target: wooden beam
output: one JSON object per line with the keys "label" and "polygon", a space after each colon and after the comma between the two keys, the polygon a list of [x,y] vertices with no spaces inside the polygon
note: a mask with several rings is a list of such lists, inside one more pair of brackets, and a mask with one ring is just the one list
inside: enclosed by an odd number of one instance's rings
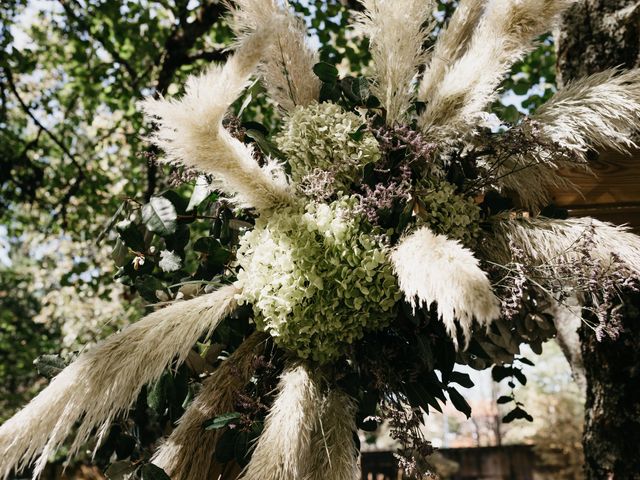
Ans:
{"label": "wooden beam", "polygon": [[572,180],[579,187],[579,192],[573,191],[558,191],[553,194],[554,201],[557,205],[568,209],[571,216],[590,216],[617,224],[630,224],[636,233],[640,233],[640,150],[635,150],[630,154],[608,151],[595,156],[591,163],[594,175],[590,175],[584,172],[574,171],[563,172],[562,174]]}

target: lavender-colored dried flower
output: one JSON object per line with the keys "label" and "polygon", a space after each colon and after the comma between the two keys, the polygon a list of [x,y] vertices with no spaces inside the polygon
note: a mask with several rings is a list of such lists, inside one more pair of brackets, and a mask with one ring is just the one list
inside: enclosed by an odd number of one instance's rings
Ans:
{"label": "lavender-colored dried flower", "polygon": [[355,195],[358,199],[358,203],[355,209],[356,213],[363,215],[370,223],[375,224],[379,218],[379,211],[392,208],[397,201],[409,201],[412,197],[411,170],[407,165],[401,166],[401,175],[385,184],[381,183],[376,184],[373,188],[366,184],[362,186],[363,194]]}

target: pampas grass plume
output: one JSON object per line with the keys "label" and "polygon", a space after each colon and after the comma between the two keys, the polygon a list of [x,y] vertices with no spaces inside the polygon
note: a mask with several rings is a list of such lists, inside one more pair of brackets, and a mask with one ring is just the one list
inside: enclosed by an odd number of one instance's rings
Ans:
{"label": "pampas grass plume", "polygon": [[214,461],[213,455],[222,430],[205,431],[203,427],[203,422],[218,415],[234,411],[236,398],[249,381],[255,369],[253,361],[263,347],[268,334],[255,332],[247,339],[204,381],[202,389],[180,419],[177,427],[167,440],[155,454],[152,462],[163,469],[174,480],[205,479],[210,477]]}
{"label": "pampas grass plume", "polygon": [[311,452],[306,474],[301,478],[305,480],[359,480],[361,476],[358,460],[358,452],[355,447],[353,436],[357,429],[355,422],[357,406],[353,398],[338,390],[332,388],[324,399],[321,416],[312,437]]}
{"label": "pampas grass plume", "polygon": [[511,244],[519,248],[533,265],[545,265],[551,268],[565,264],[581,264],[582,255],[575,247],[592,228],[593,235],[590,253],[604,265],[608,265],[612,259],[611,255],[615,254],[633,274],[640,277],[640,236],[631,233],[628,227],[615,225],[587,217],[562,220],[537,217],[538,218],[503,220],[495,223],[493,227],[494,236],[491,242],[485,242],[481,247],[484,256],[492,261],[505,265],[512,261]]}
{"label": "pampas grass plume", "polygon": [[403,122],[415,96],[412,81],[417,73],[419,66],[426,62],[426,52],[423,47],[431,30],[435,24],[431,18],[435,3],[431,0],[360,0],[365,10],[359,17],[358,27],[370,38],[370,47],[375,71],[372,91],[386,109],[386,121],[391,124]]}
{"label": "pampas grass plume", "polygon": [[617,69],[610,69],[573,82],[559,91],[547,102],[539,108],[532,118],[540,123],[544,134],[562,147],[576,151],[584,156],[590,147],[601,148],[609,148],[624,152],[636,146],[632,137],[637,130],[640,117],[640,68],[623,72]]}
{"label": "pampas grass plume", "polygon": [[14,468],[20,470],[28,466],[35,457],[39,455],[34,474],[37,478],[49,459],[75,427],[76,436],[68,455],[73,455],[97,429],[99,441],[108,432],[110,424],[119,415],[125,413],[138,396],[143,386],[158,379],[166,367],[176,360],[181,363],[200,336],[214,330],[220,321],[235,308],[238,291],[234,286],[226,286],[215,292],[186,301],[176,303],[153,313],[113,335],[94,348],[81,355],[58,375],[50,384],[24,408],[0,427],[0,477],[6,479]]}
{"label": "pampas grass plume", "polygon": [[486,0],[461,0],[455,10],[446,28],[439,34],[430,57],[430,61],[424,73],[418,96],[419,100],[425,101],[432,97],[436,88],[440,85],[448,69],[467,49],[474,30],[485,7]]}
{"label": "pampas grass plume", "polygon": [[313,67],[319,60],[318,52],[308,44],[306,29],[302,20],[295,17],[286,1],[284,7],[276,0],[235,0],[231,10],[231,27],[240,39],[266,24],[271,24],[275,27],[272,33],[273,39],[268,46],[259,67],[259,71],[270,98],[286,111],[290,111],[297,106],[305,106],[319,99],[320,80],[313,72]]}
{"label": "pampas grass plume", "polygon": [[144,113],[159,126],[149,139],[164,151],[167,161],[181,164],[212,175],[215,187],[232,196],[238,206],[265,210],[291,201],[284,173],[274,174],[274,165],[261,169],[253,156],[252,148],[232,136],[222,125],[223,117],[229,107],[247,86],[248,80],[271,41],[278,22],[274,20],[265,27],[242,39],[235,54],[229,58],[224,66],[214,65],[202,74],[191,76],[187,81],[184,95],[180,100],[147,98],[141,105]]}
{"label": "pampas grass plume", "polygon": [[422,130],[435,140],[444,140],[453,134],[457,137],[473,129],[487,105],[495,99],[497,88],[510,67],[532,49],[534,40],[540,35],[552,29],[561,12],[574,2],[574,0],[489,0],[485,11],[473,33],[467,49],[448,69],[437,86],[431,86],[432,96],[423,99],[429,103],[418,121]]}
{"label": "pampas grass plume", "polygon": [[298,365],[286,369],[280,379],[277,395],[266,418],[264,429],[258,441],[250,462],[241,476],[241,480],[268,480],[301,479],[309,465],[311,437],[319,417],[322,398],[318,386],[305,366]]}
{"label": "pampas grass plume", "polygon": [[470,337],[471,327],[474,317],[480,324],[487,324],[500,316],[499,301],[493,292],[489,280],[471,251],[465,248],[458,242],[435,234],[425,226],[403,239],[391,256],[400,287],[406,298],[415,308],[417,304],[428,308],[433,302],[437,303],[438,314],[452,339],[457,345],[457,333],[455,319],[460,323],[466,342]]}

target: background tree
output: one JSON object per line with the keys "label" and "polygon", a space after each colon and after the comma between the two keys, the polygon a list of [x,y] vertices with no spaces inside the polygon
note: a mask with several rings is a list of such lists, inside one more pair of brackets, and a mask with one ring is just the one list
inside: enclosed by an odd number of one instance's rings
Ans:
{"label": "background tree", "polygon": [[[637,393],[640,389],[640,346],[639,299],[636,295],[629,298],[628,306],[625,310],[623,332],[617,340],[606,338],[599,341],[591,329],[584,324],[580,328],[581,348],[587,384],[585,412],[584,445],[587,475],[589,479],[618,478],[636,478],[640,469],[640,458],[637,454],[637,446],[640,442],[640,412],[638,408]],[[578,78],[614,67],[628,69],[640,67],[640,6],[635,0],[582,0],[565,14],[558,41],[558,72],[561,83],[566,83]],[[594,151],[594,161],[597,166],[599,160]],[[604,159],[608,152],[600,152]]]}

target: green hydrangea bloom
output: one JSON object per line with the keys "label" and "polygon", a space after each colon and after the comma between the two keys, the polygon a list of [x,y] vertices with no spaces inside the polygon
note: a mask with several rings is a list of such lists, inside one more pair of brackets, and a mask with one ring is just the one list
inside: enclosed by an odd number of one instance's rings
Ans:
{"label": "green hydrangea bloom", "polygon": [[345,347],[363,336],[365,330],[379,329],[389,324],[395,314],[395,305],[401,297],[385,248],[371,234],[363,233],[360,221],[353,214],[350,200],[342,200],[329,205],[312,203],[303,208],[289,207],[277,212],[266,221],[258,219],[254,230],[243,235],[238,252],[238,262],[241,268],[237,278],[244,298],[253,305],[258,329],[269,332],[280,346],[293,351],[301,358],[310,358],[320,363],[332,361],[345,353]]}
{"label": "green hydrangea bloom", "polygon": [[445,181],[441,181],[434,185],[430,184],[428,188],[429,192],[419,198],[424,202],[426,209],[425,216],[419,224],[426,225],[436,233],[443,234],[450,238],[459,240],[466,246],[473,246],[480,233],[480,208],[471,198],[455,193],[455,186]]}
{"label": "green hydrangea bloom", "polygon": [[303,107],[296,107],[287,120],[282,131],[274,139],[280,151],[284,153],[289,162],[292,180],[299,185],[304,185],[317,176],[319,171],[331,172],[333,178],[331,187],[335,193],[348,191],[349,184],[357,178],[365,164],[379,160],[381,156],[377,141],[371,133],[365,132],[358,141],[351,137],[364,122],[362,118],[351,112],[344,111],[340,106],[330,103],[318,103]]}

